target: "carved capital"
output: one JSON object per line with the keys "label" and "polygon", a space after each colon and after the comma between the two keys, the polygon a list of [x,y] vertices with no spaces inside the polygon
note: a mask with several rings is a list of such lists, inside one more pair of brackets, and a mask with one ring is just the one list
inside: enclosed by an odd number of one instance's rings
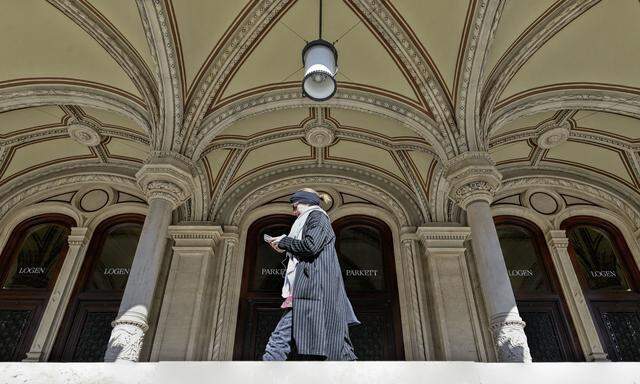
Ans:
{"label": "carved capital", "polygon": [[193,194],[193,178],[190,165],[185,162],[181,159],[176,157],[154,157],[139,170],[136,176],[139,186],[145,194],[149,202],[152,199],[163,199],[170,202],[174,209],[179,206]]}
{"label": "carved capital", "polygon": [[148,325],[144,322],[135,320],[121,318],[112,322],[113,329],[109,340],[107,349],[104,360],[107,362],[125,361],[138,362],[145,334],[148,329]]}
{"label": "carved capital", "polygon": [[72,227],[70,235],[68,237],[68,242],[70,246],[81,246],[86,244],[88,240],[87,235],[88,231],[88,227]]}
{"label": "carved capital", "polygon": [[200,225],[175,225],[173,226],[169,226],[169,233],[175,242],[174,249],[196,250],[197,249],[210,250],[217,245],[222,236],[222,229],[220,226]]}
{"label": "carved capital", "polygon": [[437,249],[441,250],[464,251],[464,242],[470,235],[470,227],[419,227],[416,232],[426,249],[430,251]]}
{"label": "carved capital", "polygon": [[549,230],[546,235],[547,242],[550,248],[560,250],[566,250],[568,246],[569,242],[568,238],[566,236],[566,232],[563,230]]}
{"label": "carved capital", "polygon": [[482,200],[491,203],[495,192],[500,188],[502,176],[497,169],[489,154],[485,152],[466,152],[456,157],[449,162],[446,167],[446,177],[450,187],[450,197],[459,205],[464,209],[473,201]]}
{"label": "carved capital", "polygon": [[518,318],[502,321],[492,322],[490,326],[498,356],[498,361],[503,362],[531,362],[532,360],[529,349],[526,336],[524,332],[525,322]]}

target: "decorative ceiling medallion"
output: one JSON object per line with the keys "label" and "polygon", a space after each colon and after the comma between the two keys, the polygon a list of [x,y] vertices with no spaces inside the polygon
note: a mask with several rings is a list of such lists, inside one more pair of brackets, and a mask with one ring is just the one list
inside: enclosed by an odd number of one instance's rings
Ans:
{"label": "decorative ceiling medallion", "polygon": [[96,146],[100,144],[102,140],[102,137],[96,128],[85,123],[81,122],[75,122],[67,125],[67,130],[70,137],[75,141],[81,144],[88,146]]}
{"label": "decorative ceiling medallion", "polygon": [[538,146],[544,149],[549,149],[557,146],[565,142],[569,138],[570,132],[570,124],[566,122],[559,124],[554,121],[552,122],[548,122],[541,125],[536,129],[537,141]]}
{"label": "decorative ceiling medallion", "polygon": [[307,128],[305,134],[305,139],[308,144],[313,147],[318,148],[323,148],[331,145],[335,139],[335,135],[331,125],[327,124],[322,124],[318,125],[312,125]]}
{"label": "decorative ceiling medallion", "polygon": [[532,208],[539,213],[543,214],[548,215],[556,213],[559,207],[558,203],[554,197],[546,193],[540,192],[534,192],[529,198],[529,203]]}

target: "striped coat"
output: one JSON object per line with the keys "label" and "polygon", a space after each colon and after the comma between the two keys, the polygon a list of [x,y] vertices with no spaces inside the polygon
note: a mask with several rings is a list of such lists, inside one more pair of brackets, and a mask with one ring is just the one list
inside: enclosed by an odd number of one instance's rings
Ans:
{"label": "striped coat", "polygon": [[328,360],[341,360],[345,339],[348,335],[348,325],[359,324],[346,294],[335,248],[335,236],[328,217],[319,210],[309,214],[303,230],[301,240],[286,237],[280,240],[278,247],[287,251],[296,256],[299,261],[296,267],[296,275],[293,290],[293,338],[299,354],[305,354],[326,356]]}

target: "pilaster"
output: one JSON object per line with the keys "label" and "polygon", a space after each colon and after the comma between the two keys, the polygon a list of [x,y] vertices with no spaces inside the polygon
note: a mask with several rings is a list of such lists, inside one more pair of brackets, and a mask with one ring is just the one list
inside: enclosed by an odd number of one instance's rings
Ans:
{"label": "pilaster", "polygon": [[563,292],[570,293],[564,296],[583,351],[587,361],[608,361],[605,351],[599,337],[579,281],[569,255],[568,250],[569,241],[564,230],[549,230],[546,234],[547,242],[554,265],[559,277]]}
{"label": "pilaster", "polygon": [[86,247],[89,240],[89,230],[85,227],[72,227],[68,240],[69,246],[52,292],[40,322],[30,349],[23,361],[30,362],[47,361],[49,355],[66,310],[74,286],[86,252]]}
{"label": "pilaster", "polygon": [[464,243],[470,235],[470,227],[421,227],[416,231],[426,250],[425,258],[427,263],[429,290],[433,309],[436,338],[436,359],[449,361],[453,360],[482,361],[486,360],[478,315],[465,255],[466,248]]}

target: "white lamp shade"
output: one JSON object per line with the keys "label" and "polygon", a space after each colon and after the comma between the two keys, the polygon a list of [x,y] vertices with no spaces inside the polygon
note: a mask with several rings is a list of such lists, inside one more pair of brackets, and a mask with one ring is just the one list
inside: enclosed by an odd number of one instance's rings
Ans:
{"label": "white lamp shade", "polygon": [[323,40],[316,40],[307,44],[303,51],[303,61],[305,69],[305,73],[303,81],[303,94],[313,100],[320,101],[327,100],[335,94],[336,88],[335,76],[337,71],[337,53],[334,47],[330,43]]}

